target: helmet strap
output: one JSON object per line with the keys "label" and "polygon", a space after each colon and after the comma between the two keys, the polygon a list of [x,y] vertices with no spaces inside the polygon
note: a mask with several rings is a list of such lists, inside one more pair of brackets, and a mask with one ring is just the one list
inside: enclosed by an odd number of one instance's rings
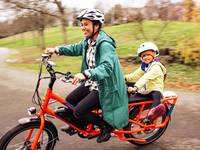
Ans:
{"label": "helmet strap", "polygon": [[92,24],[93,28],[92,35],[88,38],[92,39],[95,35],[99,33],[99,28],[95,33],[95,26],[93,22]]}

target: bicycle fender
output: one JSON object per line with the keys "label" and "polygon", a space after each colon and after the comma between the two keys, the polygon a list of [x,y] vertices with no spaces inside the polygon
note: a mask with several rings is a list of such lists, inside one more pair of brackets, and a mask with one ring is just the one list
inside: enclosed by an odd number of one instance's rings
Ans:
{"label": "bicycle fender", "polygon": [[[36,117],[38,116],[35,116],[31,117],[25,117],[18,120],[18,122],[21,126],[22,125],[30,123],[36,123],[40,124],[40,118]],[[57,136],[58,138],[58,132],[56,126],[50,121],[45,119],[45,125],[46,125],[51,128],[51,132],[52,130]]]}
{"label": "bicycle fender", "polygon": [[38,117],[34,116],[36,117],[25,117],[18,120],[18,123],[23,125],[24,124],[31,122],[35,121],[33,122],[38,121],[40,121]]}

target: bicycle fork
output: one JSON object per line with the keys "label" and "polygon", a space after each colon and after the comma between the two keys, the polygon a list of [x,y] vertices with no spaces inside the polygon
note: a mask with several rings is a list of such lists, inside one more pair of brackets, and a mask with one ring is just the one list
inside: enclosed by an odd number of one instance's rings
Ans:
{"label": "bicycle fork", "polygon": [[[44,115],[41,115],[40,118],[40,122],[41,120],[39,131],[37,132],[34,140],[32,144],[31,142],[31,147],[30,145],[31,150],[36,150],[39,139],[43,131],[45,122]],[[33,132],[33,128],[32,130],[31,128],[27,136],[26,141],[28,141],[30,139]]]}

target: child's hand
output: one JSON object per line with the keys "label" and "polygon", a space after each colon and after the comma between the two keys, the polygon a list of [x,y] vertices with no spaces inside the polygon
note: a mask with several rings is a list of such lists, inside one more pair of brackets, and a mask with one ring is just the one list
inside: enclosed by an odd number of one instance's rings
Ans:
{"label": "child's hand", "polygon": [[128,87],[128,93],[135,93],[137,91],[137,87]]}

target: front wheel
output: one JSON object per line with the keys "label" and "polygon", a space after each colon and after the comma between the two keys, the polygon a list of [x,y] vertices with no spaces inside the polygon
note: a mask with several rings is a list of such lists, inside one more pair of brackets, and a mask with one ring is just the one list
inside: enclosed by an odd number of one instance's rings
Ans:
{"label": "front wheel", "polygon": [[[4,135],[0,140],[0,149],[3,150],[14,150],[18,149],[23,150],[30,150],[30,146],[33,141],[34,141],[35,135],[36,135],[38,131],[40,126],[40,122],[28,122],[30,123],[20,124],[13,128]],[[36,149],[39,150],[53,150],[54,147],[56,143],[57,138],[58,138],[56,133],[53,131],[52,130],[51,125],[47,123],[44,128],[40,138],[37,145]],[[28,136],[30,133],[31,131],[32,133],[30,137],[29,139]]]}
{"label": "front wheel", "polygon": [[[138,145],[146,145],[154,142],[155,141],[164,133],[168,126],[169,120],[166,125],[162,128],[153,128],[142,131],[132,134],[125,134],[124,136],[127,138],[135,138],[141,140],[145,140],[145,142],[141,142],[132,140],[129,140],[130,143]],[[144,109],[143,109],[141,117],[139,118],[139,122],[142,124],[148,124],[145,121],[145,117],[147,113],[151,108],[151,104],[146,104],[148,105],[145,105]],[[140,107],[137,107],[130,111],[129,118],[130,119],[134,120],[137,116],[140,110]],[[127,128],[126,126],[125,130],[133,130],[141,128],[141,126],[134,124],[130,122],[129,121]],[[166,117],[166,115],[165,115],[158,118],[157,117],[156,124],[160,124],[163,123]]]}

